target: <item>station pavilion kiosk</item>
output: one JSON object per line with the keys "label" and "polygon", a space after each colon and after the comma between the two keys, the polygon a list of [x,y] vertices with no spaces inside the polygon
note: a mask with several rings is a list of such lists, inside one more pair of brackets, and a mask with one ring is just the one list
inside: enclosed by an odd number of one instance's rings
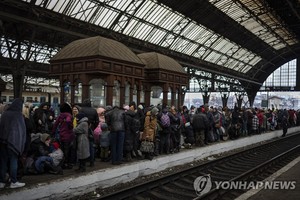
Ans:
{"label": "station pavilion kiosk", "polygon": [[144,53],[137,55],[126,46],[117,41],[99,36],[77,40],[72,42],[60,50],[50,61],[50,69],[49,74],[51,77],[58,78],[60,82],[60,102],[68,102],[73,104],[82,103],[83,100],[90,99],[94,107],[107,105],[118,106],[128,105],[132,100],[138,104],[143,102],[147,106],[151,105],[154,98],[159,98],[161,93],[163,94],[162,103],[170,105],[181,106],[184,100],[184,89],[189,82],[187,73],[183,69],[180,64],[173,59],[158,53]]}

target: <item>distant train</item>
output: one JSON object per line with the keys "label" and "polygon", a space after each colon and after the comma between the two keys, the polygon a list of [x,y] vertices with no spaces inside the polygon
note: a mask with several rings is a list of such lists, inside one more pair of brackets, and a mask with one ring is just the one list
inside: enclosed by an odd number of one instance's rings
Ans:
{"label": "distant train", "polygon": [[[23,91],[22,96],[23,101],[26,102],[30,102],[37,106],[41,103],[48,102],[51,104],[58,104],[60,101],[60,94],[58,93],[50,93],[39,91]],[[8,104],[12,102],[14,98],[12,90],[5,90],[5,91],[1,93],[1,99],[3,102],[4,103]]]}

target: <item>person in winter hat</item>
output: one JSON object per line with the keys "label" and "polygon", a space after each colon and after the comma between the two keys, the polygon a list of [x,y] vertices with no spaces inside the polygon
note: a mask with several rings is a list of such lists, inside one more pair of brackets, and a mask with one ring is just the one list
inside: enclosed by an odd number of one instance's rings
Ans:
{"label": "person in winter hat", "polygon": [[87,160],[90,156],[89,142],[88,135],[89,128],[88,119],[85,114],[80,112],[76,116],[78,126],[73,129],[73,130],[77,137],[77,158],[79,161],[79,168],[75,171],[84,172],[86,171],[86,162]]}
{"label": "person in winter hat", "polygon": [[0,189],[5,187],[6,177],[6,173],[8,170],[11,181],[10,188],[14,188],[21,187],[25,186],[25,183],[20,183],[17,179],[18,157],[23,153],[25,145],[26,139],[26,128],[23,115],[22,114],[22,110],[23,104],[22,99],[15,99],[9,107],[5,110],[1,116],[0,127],[0,185]]}
{"label": "person in winter hat", "polygon": [[63,168],[66,169],[72,169],[73,165],[75,162],[76,158],[74,158],[75,156],[75,148],[73,144],[75,140],[75,135],[73,131],[72,106],[68,103],[63,103],[60,107],[60,111],[61,111],[55,122],[53,126],[52,132],[52,136],[61,144],[61,149],[63,152],[65,157],[64,159]]}
{"label": "person in winter hat", "polygon": [[100,148],[101,146],[100,152],[100,156],[101,160],[106,162],[107,160],[108,162],[109,156],[110,140],[110,132],[108,128],[108,125],[106,123],[102,123],[101,126],[102,134],[101,132],[100,139]]}
{"label": "person in winter hat", "polygon": [[[85,114],[85,115],[88,119],[89,129],[90,127],[89,134],[90,136],[93,135],[93,130],[97,127],[99,123],[99,119],[98,114],[95,108],[92,107],[92,102],[89,100],[91,99],[85,99],[81,105],[80,113],[81,112]],[[92,167],[94,166],[95,156],[94,140],[93,137],[89,137],[90,147],[90,166]]]}

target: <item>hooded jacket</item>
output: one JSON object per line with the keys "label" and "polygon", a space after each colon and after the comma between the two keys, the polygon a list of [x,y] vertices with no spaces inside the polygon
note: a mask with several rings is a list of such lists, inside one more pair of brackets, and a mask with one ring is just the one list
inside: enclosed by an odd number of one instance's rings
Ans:
{"label": "hooded jacket", "polygon": [[88,118],[86,117],[84,117],[78,121],[78,125],[73,130],[77,137],[77,158],[80,159],[85,159],[89,157],[90,155],[89,147],[88,132],[89,127],[88,126]]}
{"label": "hooded jacket", "polygon": [[22,111],[23,103],[21,99],[15,99],[12,103],[2,115],[1,117],[0,126],[0,143],[5,144],[18,155],[22,153],[24,149],[25,145],[26,137],[26,128],[24,118],[22,114]]}
{"label": "hooded jacket", "polygon": [[60,113],[60,114],[57,118],[53,126],[52,133],[52,135],[55,135],[56,132],[59,128],[59,134],[61,143],[62,142],[70,142],[74,141],[75,137],[75,135],[73,131],[73,127],[72,116],[70,113],[66,112],[62,113]]}

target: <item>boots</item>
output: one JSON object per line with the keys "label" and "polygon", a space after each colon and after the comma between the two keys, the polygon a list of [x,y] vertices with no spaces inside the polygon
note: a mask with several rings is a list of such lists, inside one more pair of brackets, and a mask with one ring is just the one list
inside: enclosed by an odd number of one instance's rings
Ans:
{"label": "boots", "polygon": [[74,171],[78,172],[85,172],[86,170],[86,165],[85,160],[80,159],[79,162],[79,168]]}
{"label": "boots", "polygon": [[126,158],[125,159],[127,162],[131,162],[132,160],[131,152],[127,152],[126,154]]}

